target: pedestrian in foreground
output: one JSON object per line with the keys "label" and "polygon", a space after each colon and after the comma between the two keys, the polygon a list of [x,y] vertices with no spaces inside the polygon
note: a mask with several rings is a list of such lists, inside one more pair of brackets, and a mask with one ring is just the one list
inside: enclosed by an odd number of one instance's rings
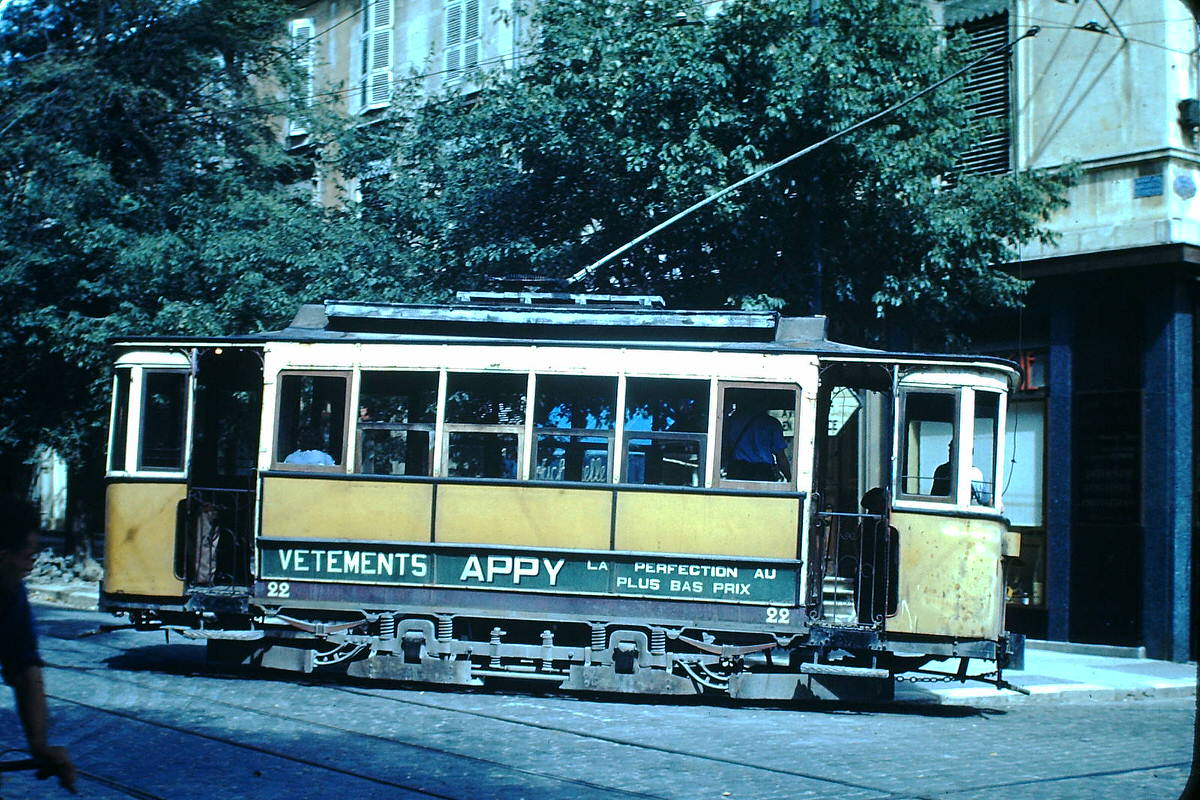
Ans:
{"label": "pedestrian in foreground", "polygon": [[42,674],[42,662],[39,656],[31,612],[23,580],[32,568],[37,547],[36,517],[28,504],[19,500],[6,499],[0,502],[0,668],[3,678],[14,690],[18,715],[23,725],[30,755],[39,763],[38,778],[55,776],[63,787],[74,792],[75,768],[66,749],[47,744],[48,713]]}

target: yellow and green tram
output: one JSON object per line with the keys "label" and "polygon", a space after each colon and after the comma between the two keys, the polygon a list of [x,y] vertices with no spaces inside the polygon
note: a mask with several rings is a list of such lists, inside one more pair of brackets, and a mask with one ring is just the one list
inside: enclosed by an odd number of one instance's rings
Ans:
{"label": "yellow and green tram", "polygon": [[[1000,507],[1006,399],[1018,373],[1000,359],[879,352],[828,341],[823,318],[784,318],[773,312],[667,310],[656,297],[461,292],[455,304],[427,305],[336,302],[308,306],[282,331],[227,338],[130,338],[117,343],[107,480],[106,571],[101,606],[136,623],[207,640],[211,657],[299,671],[340,669],[359,677],[467,685],[502,677],[543,681],[563,689],[674,694],[726,693],[736,698],[881,698],[891,696],[894,675],[958,658],[954,676],[979,675],[968,659],[994,662],[988,681],[1019,652],[1020,640],[1004,632],[1004,560],[1018,550]],[[764,452],[772,455],[749,472],[743,463]]]}

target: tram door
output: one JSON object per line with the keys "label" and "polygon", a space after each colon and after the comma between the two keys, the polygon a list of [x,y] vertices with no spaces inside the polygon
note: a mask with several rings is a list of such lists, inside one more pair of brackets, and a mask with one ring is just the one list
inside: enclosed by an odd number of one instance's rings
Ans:
{"label": "tram door", "polygon": [[262,402],[262,350],[255,348],[218,347],[197,351],[192,446],[188,492],[177,549],[177,569],[189,587],[244,587],[250,584],[253,541],[258,442]]}
{"label": "tram door", "polygon": [[896,534],[888,522],[887,495],[891,442],[891,372],[886,366],[861,364],[834,364],[824,366],[818,398],[818,423],[815,472],[814,536],[810,538],[811,602],[817,604],[826,620],[842,624],[873,623],[895,612],[898,559]]}

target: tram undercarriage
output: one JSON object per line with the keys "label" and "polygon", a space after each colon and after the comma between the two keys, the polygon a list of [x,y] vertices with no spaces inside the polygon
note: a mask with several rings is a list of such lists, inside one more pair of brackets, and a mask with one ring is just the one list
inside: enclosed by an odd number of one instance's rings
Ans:
{"label": "tram undercarriage", "polygon": [[[999,641],[888,637],[878,629],[862,625],[832,625],[809,621],[794,633],[733,631],[637,621],[607,622],[561,619],[553,621],[444,614],[431,617],[401,612],[329,612],[320,616],[258,606],[248,596],[226,597],[219,603],[227,612],[144,611],[131,613],[136,628],[163,631],[206,642],[209,661],[218,665],[244,665],[302,673],[344,674],[350,678],[453,686],[481,686],[498,681],[534,682],[557,691],[680,696],[710,695],[742,700],[827,700],[865,702],[892,700],[896,675],[915,672],[933,676],[914,680],[980,680],[1004,688],[1015,688],[1003,681],[1002,668],[1021,665],[1023,643],[1019,635]],[[250,614],[228,614],[230,601],[247,604]],[[985,673],[969,667],[971,661],[992,662]],[[955,669],[938,669],[938,662],[957,660]]]}

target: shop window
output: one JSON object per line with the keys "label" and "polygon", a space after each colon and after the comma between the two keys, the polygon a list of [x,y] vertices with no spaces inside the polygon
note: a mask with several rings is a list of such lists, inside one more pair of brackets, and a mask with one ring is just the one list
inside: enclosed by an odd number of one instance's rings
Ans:
{"label": "shop window", "polygon": [[516,478],[523,439],[526,404],[527,376],[523,374],[501,373],[450,373],[448,377],[445,422],[446,451],[445,474],[452,477]]}
{"label": "shop window", "polygon": [[437,372],[368,372],[362,372],[357,420],[359,472],[378,475],[429,476],[431,471],[437,405],[438,377]]}
{"label": "shop window", "polygon": [[587,482],[609,482],[613,455],[617,382],[616,377],[540,375],[536,379],[536,397],[534,418],[535,444],[533,478],[537,480]]}
{"label": "shop window", "polygon": [[324,468],[341,466],[344,462],[345,447],[347,376],[343,374],[282,374],[279,383],[279,408],[275,462],[286,467]]}
{"label": "shop window", "polygon": [[184,457],[186,430],[188,373],[175,371],[155,371],[145,370],[143,374],[143,403],[141,419],[141,433],[138,465],[141,470],[183,471],[184,467]]}
{"label": "shop window", "polygon": [[796,389],[738,386],[722,387],[722,447],[721,466],[722,480],[727,481],[790,485],[793,481],[794,446],[796,421]]}
{"label": "shop window", "polygon": [[628,378],[626,394],[623,483],[698,487],[704,484],[709,407],[709,383],[703,380]]}
{"label": "shop window", "polygon": [[950,392],[921,392],[909,391],[904,396],[900,489],[901,494],[950,501],[955,499],[954,487],[957,464],[955,457],[957,406],[957,394]]}
{"label": "shop window", "polygon": [[124,471],[126,467],[126,445],[128,433],[128,412],[131,375],[131,369],[117,369],[115,380],[112,419],[112,428],[109,455],[109,466],[112,471]]}
{"label": "shop window", "polygon": [[1007,427],[1010,461],[1006,466],[1003,490],[1004,512],[1014,527],[1042,528],[1044,524],[1044,478],[1045,418],[1046,400],[1042,398],[1015,401],[1011,404]]}
{"label": "shop window", "polygon": [[992,392],[976,391],[974,416],[970,498],[973,505],[993,506],[996,495],[996,471],[997,441],[999,420],[1000,394]]}

